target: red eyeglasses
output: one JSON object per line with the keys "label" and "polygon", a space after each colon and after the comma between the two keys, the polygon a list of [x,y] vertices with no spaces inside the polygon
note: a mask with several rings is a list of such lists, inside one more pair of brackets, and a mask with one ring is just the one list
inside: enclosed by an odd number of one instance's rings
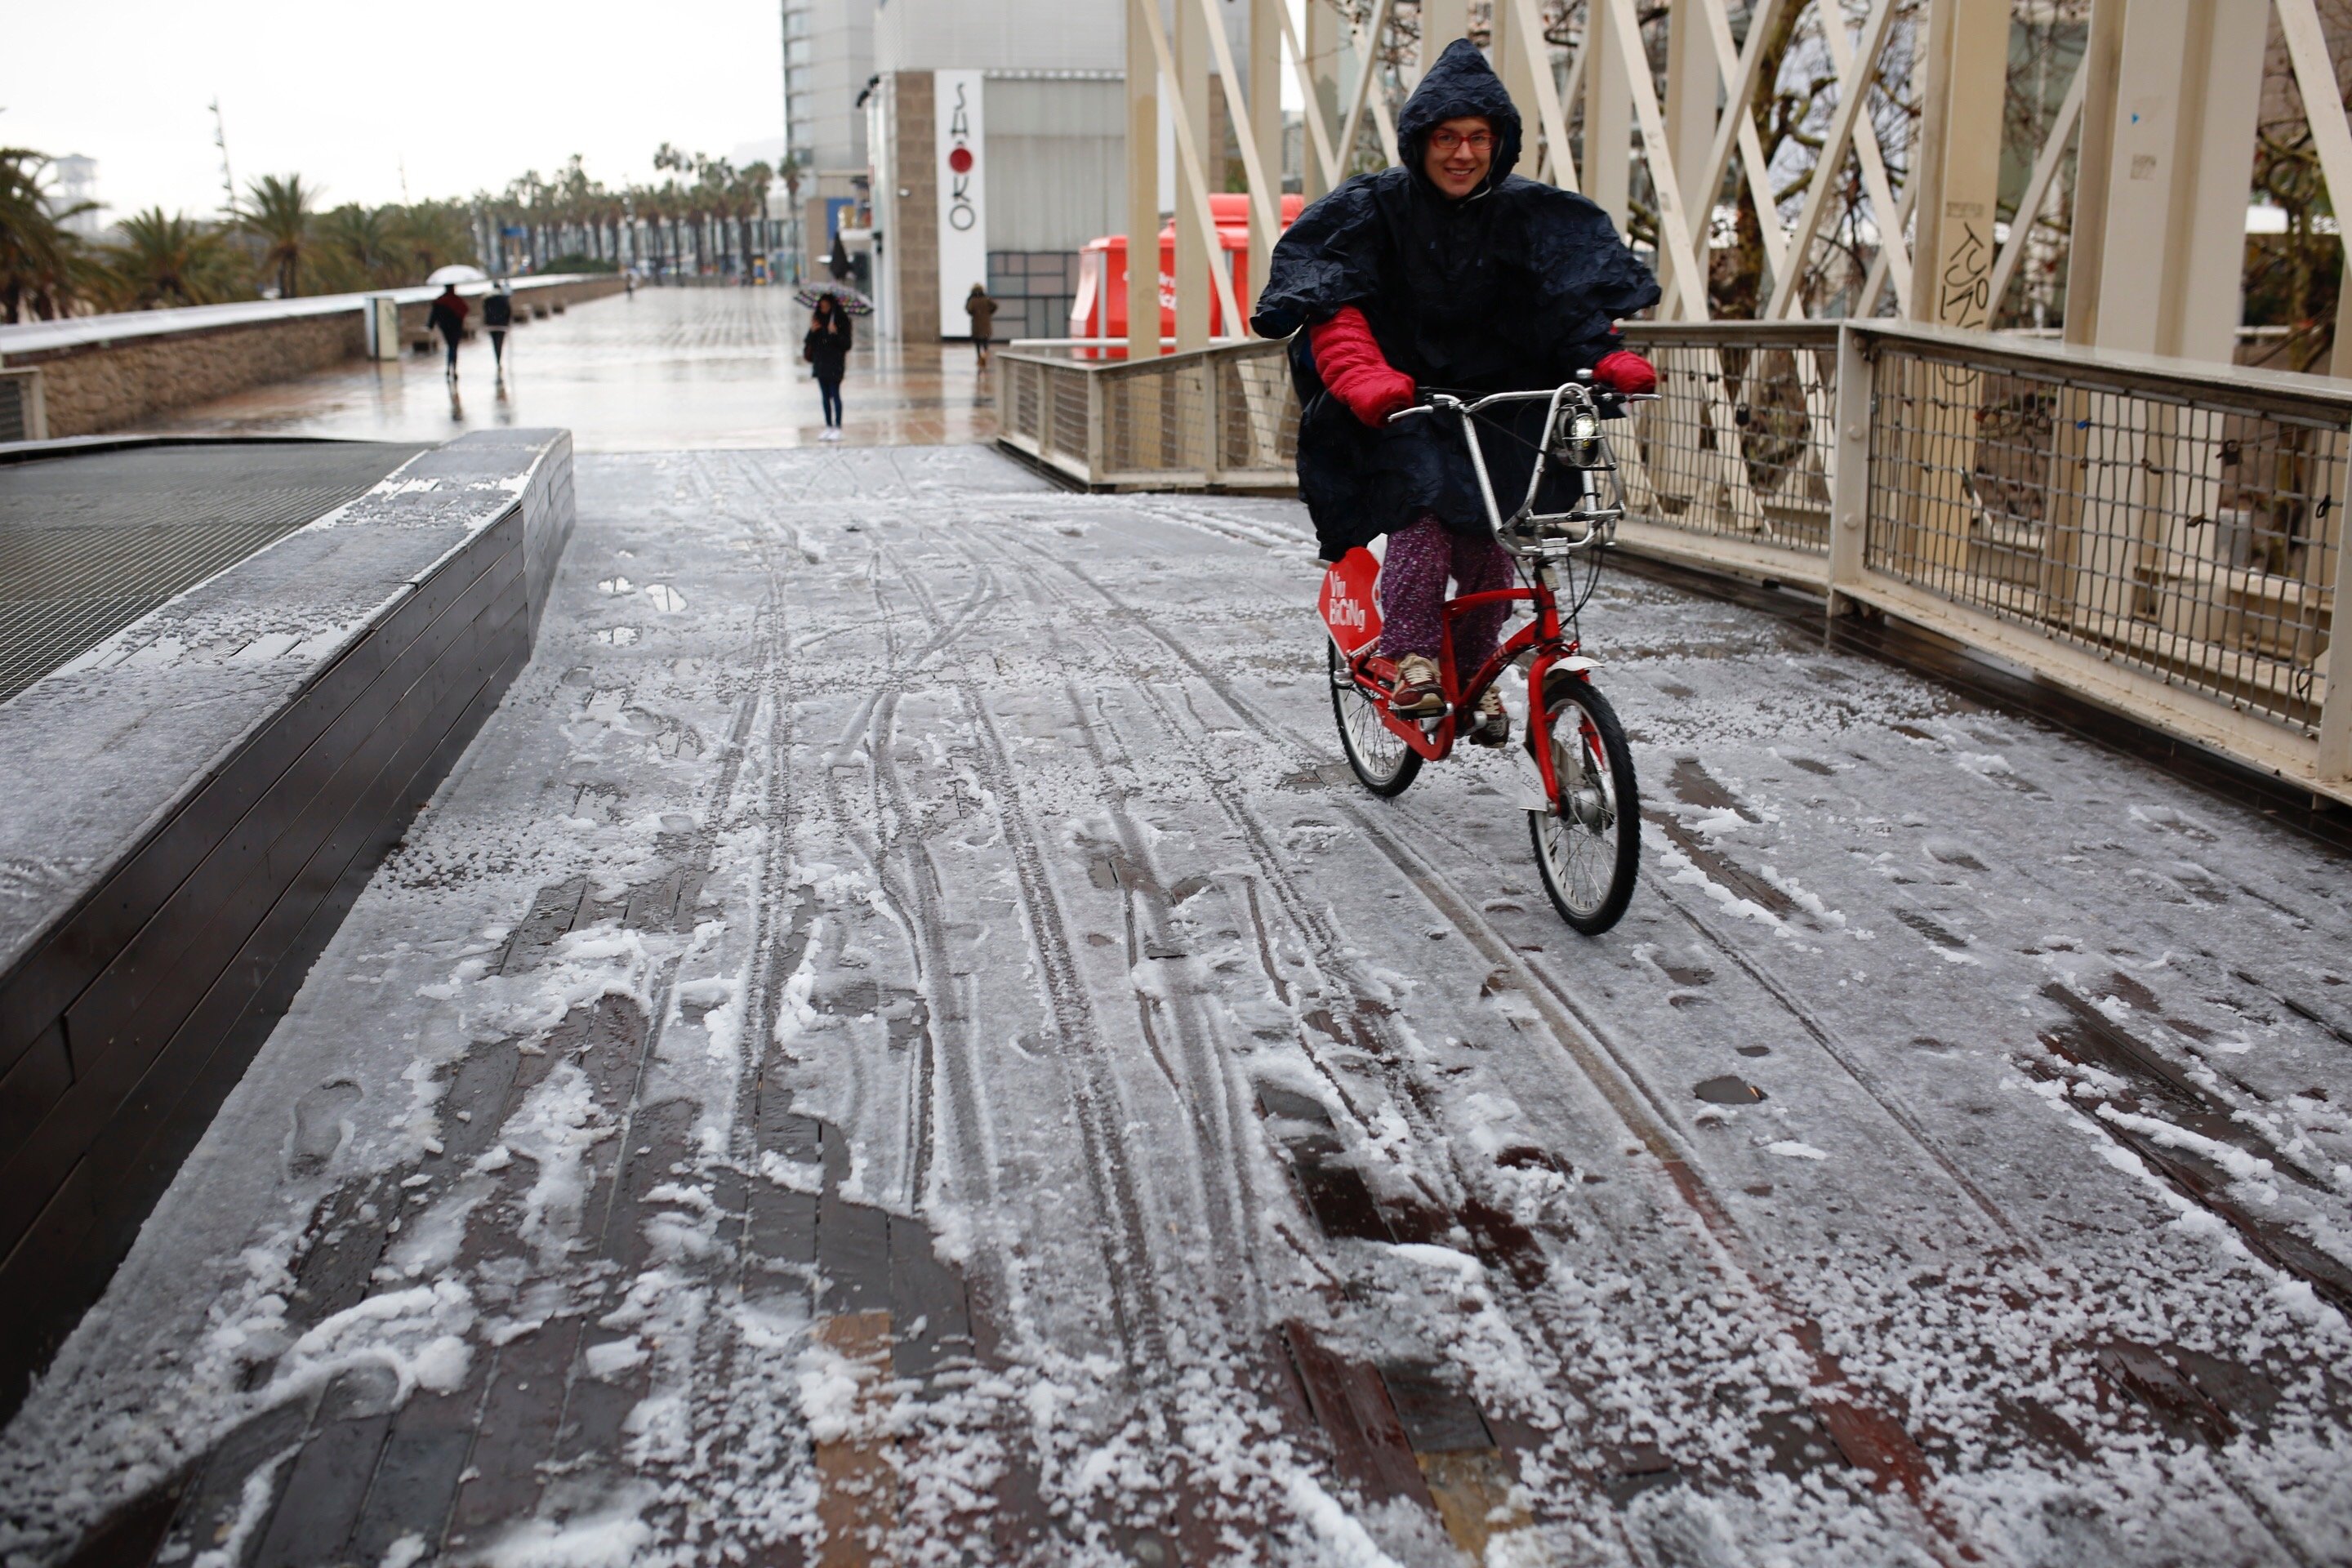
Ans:
{"label": "red eyeglasses", "polygon": [[1432,132],[1429,138],[1430,146],[1443,154],[1449,154],[1466,146],[1474,152],[1484,153],[1490,151],[1495,143],[1495,137],[1489,132],[1475,132],[1465,135],[1444,130],[1438,130]]}

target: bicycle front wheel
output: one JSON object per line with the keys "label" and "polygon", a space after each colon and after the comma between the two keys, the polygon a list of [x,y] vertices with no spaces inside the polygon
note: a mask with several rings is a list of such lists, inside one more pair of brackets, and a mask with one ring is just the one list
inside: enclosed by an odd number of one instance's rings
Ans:
{"label": "bicycle front wheel", "polygon": [[1583,935],[1600,935],[1618,923],[1630,901],[1638,871],[1640,809],[1633,764],[1622,726],[1611,705],[1588,683],[1560,670],[1550,675],[1528,743],[1550,746],[1556,790],[1551,810],[1528,812],[1532,847],[1547,893],[1562,919]]}
{"label": "bicycle front wheel", "polygon": [[1335,645],[1326,639],[1327,661],[1334,711],[1344,752],[1354,773],[1370,791],[1382,797],[1395,797],[1412,783],[1423,759],[1386,725],[1376,704],[1362,692]]}

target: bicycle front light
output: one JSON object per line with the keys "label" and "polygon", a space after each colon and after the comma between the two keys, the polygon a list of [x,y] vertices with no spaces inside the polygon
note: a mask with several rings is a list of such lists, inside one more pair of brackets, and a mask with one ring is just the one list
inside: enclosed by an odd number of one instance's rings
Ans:
{"label": "bicycle front light", "polygon": [[1578,467],[1590,468],[1602,465],[1600,419],[1590,410],[1580,409],[1570,414],[1562,428],[1560,438],[1560,452],[1565,460]]}

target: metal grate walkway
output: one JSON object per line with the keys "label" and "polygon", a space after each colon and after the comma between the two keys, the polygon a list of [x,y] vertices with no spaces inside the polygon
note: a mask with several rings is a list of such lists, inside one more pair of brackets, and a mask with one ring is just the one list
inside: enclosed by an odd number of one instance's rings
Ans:
{"label": "metal grate walkway", "polygon": [[410,445],[308,442],[160,447],[47,458],[0,467],[0,702],[6,700],[176,595],[362,493],[424,447]]}

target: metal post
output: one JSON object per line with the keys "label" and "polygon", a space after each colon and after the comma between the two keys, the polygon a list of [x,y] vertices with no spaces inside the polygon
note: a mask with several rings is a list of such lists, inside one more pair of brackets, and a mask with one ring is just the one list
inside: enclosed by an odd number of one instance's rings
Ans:
{"label": "metal post", "polygon": [[[1320,114],[1325,123],[1338,129],[1342,121],[1339,66],[1339,15],[1329,0],[1305,0],[1303,47],[1314,102],[1308,112]],[[1310,154],[1304,171],[1301,192],[1309,204],[1327,193],[1337,182],[1327,179],[1321,167]],[[1343,163],[1339,178],[1346,179],[1346,149],[1339,150]]]}
{"label": "metal post", "polygon": [[[2325,661],[2326,689],[2323,695],[2315,770],[2320,783],[2341,784],[2352,780],[2352,635],[2347,635],[2347,619],[2352,619],[2352,514],[2346,510],[2352,503],[2352,431],[2344,436],[2346,458],[2336,464],[2336,487],[2333,511],[2336,553],[2333,592],[2334,630]],[[2338,316],[2337,364],[2344,362],[2345,319]]]}
{"label": "metal post", "polygon": [[[1716,128],[1718,69],[1714,45],[1703,8],[1706,0],[1672,0],[1669,16],[1666,97],[1664,110],[1667,144],[1694,230],[1699,267],[1707,267],[1716,190],[1702,187]],[[1660,279],[1706,299],[1706,279],[1674,279],[1670,247],[1659,247]],[[1730,105],[1729,110],[1746,114],[1744,105]]]}
{"label": "metal post", "polygon": [[2238,0],[2132,0],[2119,25],[2118,52],[2103,128],[2098,125],[2102,80],[2092,78],[2084,136],[2104,128],[2107,149],[2094,346],[2231,363],[2241,311],[2244,209],[2262,86],[2267,7]]}
{"label": "metal post", "polygon": [[1468,7],[1465,0],[1422,0],[1422,32],[1420,69],[1424,73],[1432,67],[1446,47],[1455,40],[1466,37],[1468,32]]}
{"label": "metal post", "polygon": [[1128,356],[1131,362],[1156,357],[1160,352],[1160,315],[1159,283],[1159,158],[1160,87],[1155,55],[1141,8],[1159,0],[1127,0],[1127,290]]}
{"label": "metal post", "polygon": [[[1184,159],[1179,158],[1179,196],[1175,205],[1175,348],[1180,352],[1206,346],[1210,333],[1210,268],[1223,259],[1217,251],[1218,237],[1202,217],[1207,193],[1198,193],[1198,201],[1184,191],[1190,181]],[[1171,84],[1174,111],[1190,129],[1205,179],[1223,170],[1223,145],[1209,145],[1206,133],[1210,125],[1206,21],[1198,5],[1177,0],[1173,61],[1176,81]]]}
{"label": "metal post", "polygon": [[1617,25],[1611,6],[1597,0],[1590,7],[1584,44],[1586,97],[1581,168],[1583,193],[1602,208],[1622,235],[1625,231],[1630,213],[1632,96],[1621,60],[1621,49],[1611,35]]}
{"label": "metal post", "polygon": [[1874,359],[1866,350],[1864,331],[1849,322],[1840,325],[1831,486],[1832,514],[1828,576],[1828,613],[1832,620],[1841,614],[1843,591],[1861,583],[1865,570],[1869,516],[1870,451]]}
{"label": "metal post", "polygon": [[[1246,80],[1250,128],[1255,146],[1257,166],[1269,184],[1274,223],[1269,226],[1264,200],[1253,191],[1248,259],[1248,292],[1251,299],[1264,285],[1271,251],[1277,239],[1284,178],[1284,117],[1282,110],[1282,29],[1277,9],[1288,0],[1250,0],[1250,26]],[[1311,148],[1302,148],[1302,168],[1315,161]],[[1238,336],[1245,328],[1237,323],[1228,332]],[[1249,298],[1242,300],[1243,310],[1251,309]]]}

